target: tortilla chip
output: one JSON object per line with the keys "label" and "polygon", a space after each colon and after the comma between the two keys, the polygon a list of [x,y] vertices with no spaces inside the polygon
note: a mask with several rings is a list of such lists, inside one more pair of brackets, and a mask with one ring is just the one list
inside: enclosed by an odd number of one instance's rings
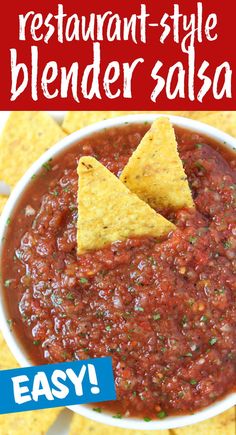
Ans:
{"label": "tortilla chip", "polygon": [[210,125],[216,128],[225,132],[234,137],[236,137],[236,111],[223,111],[221,112],[196,112],[195,119]]}
{"label": "tortilla chip", "polygon": [[74,132],[82,128],[97,122],[114,117],[118,116],[122,113],[124,113],[125,112],[107,111],[96,111],[92,112],[88,111],[68,111],[63,122],[62,127],[65,132],[69,134]]}
{"label": "tortilla chip", "polygon": [[119,179],[93,157],[81,157],[78,166],[79,183],[78,202],[79,210],[77,240],[78,254],[81,254],[87,251],[101,248],[107,244],[133,236],[138,236],[147,235],[159,238],[174,230],[175,226],[170,222],[157,213],[124,186]]}
{"label": "tortilla chip", "polygon": [[192,112],[183,111],[179,112],[169,111],[157,111],[153,112],[149,111],[93,111],[95,112],[87,111],[80,112],[76,111],[68,111],[63,122],[62,127],[65,131],[69,134],[89,125],[106,119],[133,114],[151,114],[151,113],[172,115],[185,116]]}
{"label": "tortilla chip", "polygon": [[236,137],[236,111],[223,111],[225,112],[215,111],[210,112],[204,111],[132,111],[94,111],[96,112],[86,111],[82,112],[76,111],[69,111],[66,115],[62,126],[65,131],[69,134],[82,128],[86,126],[105,119],[132,114],[152,113],[157,114],[163,114],[181,116],[201,121],[213,126],[235,137]]}
{"label": "tortilla chip", "polygon": [[235,435],[236,431],[235,420],[235,408],[231,408],[231,409],[215,417],[197,424],[177,429],[174,429],[174,434],[177,435]]}
{"label": "tortilla chip", "polygon": [[61,408],[56,408],[52,409],[48,409],[9,414],[0,415],[0,434],[3,435],[46,435],[48,430],[56,420],[58,416],[61,411]]}
{"label": "tortilla chip", "polygon": [[178,154],[177,145],[174,130],[168,118],[161,117],[155,120],[150,129],[145,135],[141,142],[130,158],[121,175],[120,179],[130,190],[138,195],[140,199],[146,202],[152,207],[159,211],[171,210],[177,210],[186,207],[193,207],[194,205],[191,194],[186,175],[183,168],[182,162]]}
{"label": "tortilla chip", "polygon": [[[13,368],[17,368],[20,366],[19,365],[12,354],[11,353],[1,332],[0,333],[0,370],[5,370]],[[0,432],[1,434],[1,430]]]}
{"label": "tortilla chip", "polygon": [[30,112],[22,111],[20,112],[11,112],[1,136],[0,141],[0,179],[6,183],[13,187],[33,162],[44,152],[58,141],[63,138],[65,134],[56,122],[45,112]]}
{"label": "tortilla chip", "polygon": [[[39,435],[45,435],[47,431],[54,422],[59,414],[63,408],[56,408],[54,409],[49,409],[36,411],[32,411],[20,413],[6,414],[0,415],[0,435],[26,435],[30,434]],[[0,331],[0,370],[5,370],[19,367],[19,365],[11,353]]]}
{"label": "tortilla chip", "polygon": [[[72,423],[70,428],[69,435],[90,435],[88,434],[97,435],[152,435],[157,432],[147,430],[143,431],[138,430],[126,429],[110,426],[100,423],[94,421],[86,418],[77,414],[73,416]],[[164,435],[170,435],[169,430],[162,430],[157,434]]]}

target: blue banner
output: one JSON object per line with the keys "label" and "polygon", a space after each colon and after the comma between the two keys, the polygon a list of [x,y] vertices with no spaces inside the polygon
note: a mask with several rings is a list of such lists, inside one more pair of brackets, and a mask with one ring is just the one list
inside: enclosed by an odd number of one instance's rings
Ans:
{"label": "blue banner", "polygon": [[106,357],[77,361],[63,363],[52,364],[0,371],[0,414],[17,412],[55,407],[105,401],[116,399],[116,395],[112,367],[112,361],[111,357]]}

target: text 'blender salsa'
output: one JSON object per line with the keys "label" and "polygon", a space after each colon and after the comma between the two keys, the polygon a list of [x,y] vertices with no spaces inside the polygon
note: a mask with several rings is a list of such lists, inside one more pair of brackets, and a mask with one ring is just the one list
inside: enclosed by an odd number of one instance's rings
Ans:
{"label": "text 'blender salsa'", "polygon": [[109,408],[117,418],[130,415],[141,416],[147,420],[173,414],[188,413],[208,405],[236,387],[236,314],[235,249],[236,245],[235,180],[235,154],[199,134],[176,128],[177,141],[197,210],[182,210],[174,215],[166,212],[165,216],[175,222],[178,229],[161,242],[149,237],[135,238],[113,244],[101,250],[77,257],[76,250],[77,196],[77,164],[81,155],[92,155],[118,176],[150,125],[123,125],[92,135],[60,156],[44,165],[41,172],[34,177],[10,222],[4,246],[3,265],[3,277],[11,327],[19,335],[27,348],[33,362],[56,362],[112,355],[117,397],[117,401],[99,405],[98,411]]}

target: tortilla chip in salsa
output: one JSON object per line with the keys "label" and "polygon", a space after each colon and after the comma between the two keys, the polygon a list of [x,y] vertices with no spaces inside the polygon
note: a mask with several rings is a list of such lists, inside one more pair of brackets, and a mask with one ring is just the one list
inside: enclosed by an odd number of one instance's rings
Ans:
{"label": "tortilla chip in salsa", "polygon": [[91,250],[99,249],[108,244],[119,240],[123,240],[131,236],[142,236],[147,235],[159,238],[167,234],[176,228],[173,224],[157,213],[141,200],[133,193],[112,173],[94,158],[85,156],[80,158],[78,168],[79,181],[78,202],[78,208],[79,212],[78,221],[77,243],[78,255]]}
{"label": "tortilla chip in salsa", "polygon": [[183,208],[190,208],[194,206],[193,201],[188,183],[187,177],[184,171],[183,165],[178,153],[174,130],[168,118],[162,117],[154,121],[150,129],[144,136],[139,145],[130,158],[119,179],[133,192],[152,207],[159,211],[163,211],[167,210],[174,211]]}

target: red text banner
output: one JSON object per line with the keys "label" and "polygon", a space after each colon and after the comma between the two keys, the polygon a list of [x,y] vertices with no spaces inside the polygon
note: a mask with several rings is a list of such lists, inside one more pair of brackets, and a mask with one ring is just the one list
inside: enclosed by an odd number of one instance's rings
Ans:
{"label": "red text banner", "polygon": [[0,109],[23,110],[33,109],[74,110],[149,110],[216,109],[225,110],[236,109],[235,94],[235,81],[236,59],[233,43],[234,37],[234,14],[229,2],[206,0],[202,1],[178,0],[119,1],[115,0],[103,1],[72,1],[47,2],[23,0],[19,2],[9,2],[4,5],[4,12],[1,16],[1,76]]}

